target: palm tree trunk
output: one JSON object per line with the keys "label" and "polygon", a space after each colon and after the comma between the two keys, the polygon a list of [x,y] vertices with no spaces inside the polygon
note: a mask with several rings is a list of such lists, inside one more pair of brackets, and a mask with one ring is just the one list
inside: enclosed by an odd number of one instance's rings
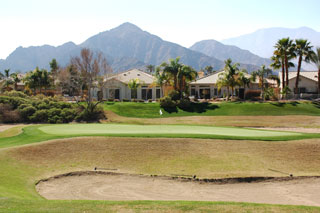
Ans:
{"label": "palm tree trunk", "polygon": [[289,78],[288,80],[289,76],[289,72],[288,63],[288,58],[286,54],[285,57],[285,62],[286,76],[286,86],[288,86],[289,82]]}
{"label": "palm tree trunk", "polygon": [[300,72],[302,61],[302,55],[299,56],[298,66],[296,80],[295,85],[295,89],[294,93],[297,94],[298,94],[298,86],[299,82]]}
{"label": "palm tree trunk", "polygon": [[320,67],[318,70],[318,96],[320,93]]}
{"label": "palm tree trunk", "polygon": [[282,63],[282,90],[285,86],[285,67],[283,66],[285,66],[283,62]]}

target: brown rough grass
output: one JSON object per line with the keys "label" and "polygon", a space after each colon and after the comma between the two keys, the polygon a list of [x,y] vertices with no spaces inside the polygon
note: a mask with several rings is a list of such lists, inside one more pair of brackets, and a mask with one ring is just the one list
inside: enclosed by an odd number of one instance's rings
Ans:
{"label": "brown rough grass", "polygon": [[170,175],[176,174],[191,175],[195,174],[201,178],[245,177],[250,176],[284,176],[284,174],[271,171],[269,169],[277,170],[298,175],[320,175],[320,139],[281,142],[244,141],[222,140],[195,139],[119,138],[90,137],[84,138],[77,138],[58,140],[35,145],[14,148],[10,150],[10,154],[20,161],[44,171],[42,177],[46,177],[67,172],[81,170],[91,170],[95,167],[117,169],[117,172],[124,172],[140,174],[147,174]]}

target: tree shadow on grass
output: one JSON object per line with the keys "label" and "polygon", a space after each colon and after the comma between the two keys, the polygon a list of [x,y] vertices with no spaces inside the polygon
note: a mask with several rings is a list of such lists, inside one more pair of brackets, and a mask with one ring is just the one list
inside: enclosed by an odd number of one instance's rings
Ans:
{"label": "tree shadow on grass", "polygon": [[312,103],[315,107],[320,109],[320,101],[312,101]]}
{"label": "tree shadow on grass", "polygon": [[284,107],[286,105],[298,106],[300,103],[296,101],[293,101],[289,102],[274,102],[269,104],[279,107]]}
{"label": "tree shadow on grass", "polygon": [[[182,108],[179,108],[182,110],[186,112],[197,113],[203,113],[207,111],[208,110],[214,110],[220,107],[218,105],[210,104],[206,102],[202,103],[192,103],[194,102],[190,103],[190,106]],[[170,108],[164,108],[165,111],[169,113],[177,113],[178,111],[178,107],[172,107]]]}

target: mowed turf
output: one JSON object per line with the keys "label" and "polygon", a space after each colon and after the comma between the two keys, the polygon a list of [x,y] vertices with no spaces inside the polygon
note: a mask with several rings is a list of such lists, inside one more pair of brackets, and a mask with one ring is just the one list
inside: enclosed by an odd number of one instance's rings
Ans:
{"label": "mowed turf", "polygon": [[116,134],[130,135],[134,136],[135,134],[140,135],[181,135],[182,138],[185,135],[217,135],[222,136],[245,137],[259,137],[263,138],[268,137],[295,136],[300,136],[304,134],[292,132],[270,131],[250,129],[241,128],[223,127],[206,126],[186,125],[141,125],[109,124],[74,124],[70,125],[68,124],[66,125],[52,125],[40,127],[38,129],[48,134],[61,135],[92,135],[96,134],[98,135],[107,134],[105,135]]}

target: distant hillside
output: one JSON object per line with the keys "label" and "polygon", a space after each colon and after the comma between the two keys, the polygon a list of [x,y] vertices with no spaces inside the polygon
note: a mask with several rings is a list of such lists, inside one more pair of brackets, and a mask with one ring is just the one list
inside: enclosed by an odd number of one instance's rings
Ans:
{"label": "distant hillside", "polygon": [[[160,38],[145,31],[130,23],[124,23],[118,27],[98,34],[91,37],[81,44],[77,45],[71,42],[62,45],[57,47],[46,45],[38,47],[18,48],[12,53],[4,61],[0,62],[0,70],[8,68],[14,71],[19,70],[23,72],[33,69],[37,66],[47,69],[52,58],[56,58],[59,64],[63,66],[67,64],[72,56],[78,55],[81,49],[85,47],[103,52],[114,71],[122,71],[133,68],[141,68],[148,64],[158,65],[171,58],[181,57],[181,62],[191,66],[198,70],[208,65],[212,66],[217,70],[224,68],[224,62],[213,57],[208,56],[202,53],[188,49],[177,44],[165,41]],[[257,68],[255,65],[247,64],[240,65],[249,70],[253,70]]]}
{"label": "distant hillside", "polygon": [[261,29],[253,33],[248,34],[233,38],[222,40],[222,43],[229,45],[234,45],[242,49],[248,50],[253,53],[258,55],[261,57],[269,58],[273,55],[274,47],[275,43],[280,39],[285,37],[289,37],[292,39],[301,39],[299,38],[307,39],[311,42],[313,46],[320,46],[320,33],[310,28],[304,27],[294,29],[284,28],[275,28]]}
{"label": "distant hillside", "polygon": [[190,49],[196,51],[203,53],[209,56],[214,57],[220,60],[225,60],[229,58],[230,58],[235,62],[237,62],[247,64],[252,64],[257,66],[266,65],[268,66],[271,62],[270,59],[260,57],[254,54],[247,50],[239,49],[241,48],[231,45],[225,45],[215,40],[204,40],[199,42],[198,42],[191,46]]}

